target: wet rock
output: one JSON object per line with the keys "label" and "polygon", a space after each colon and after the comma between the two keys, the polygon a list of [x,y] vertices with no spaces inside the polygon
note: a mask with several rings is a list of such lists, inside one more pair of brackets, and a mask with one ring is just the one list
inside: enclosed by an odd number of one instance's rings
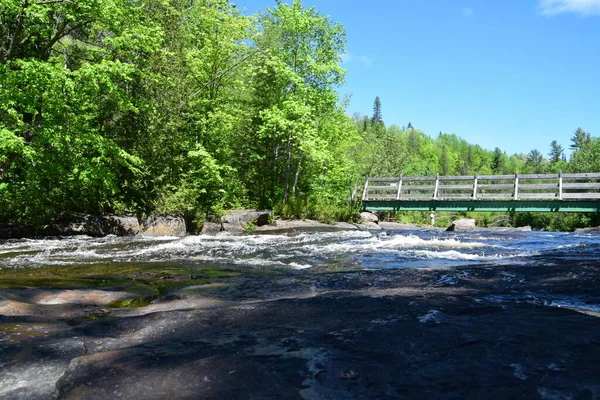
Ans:
{"label": "wet rock", "polygon": [[54,222],[44,226],[41,231],[42,236],[66,236],[85,235],[95,237],[101,237],[108,234],[106,222],[104,218],[100,216],[95,216],[84,214],[78,214],[74,215],[62,217]]}
{"label": "wet rock", "polygon": [[333,226],[333,227],[338,229],[351,230],[355,230],[360,229],[357,225],[349,223],[343,222],[337,222],[331,225]]}
{"label": "wet rock", "polygon": [[75,215],[65,216],[43,227],[40,232],[42,236],[66,236],[85,235],[95,237],[101,237],[110,234],[121,236],[134,235],[140,232],[140,226],[137,217],[133,216],[119,216],[113,215],[99,216],[83,214],[77,214]]}
{"label": "wet rock", "polygon": [[145,235],[158,236],[186,236],[186,225],[183,218],[175,216],[153,216],[146,219],[142,225],[141,233]]}
{"label": "wet rock", "polygon": [[30,311],[34,305],[62,305],[66,304],[87,305],[105,305],[115,301],[128,299],[137,297],[135,295],[124,291],[116,290],[82,289],[53,289],[31,288],[4,288],[0,297],[0,312],[7,314],[11,314]]}
{"label": "wet rock", "polygon": [[360,213],[360,219],[361,223],[367,223],[365,224],[372,223],[376,224],[380,221],[379,220],[378,216],[373,213],[366,211]]}
{"label": "wet rock", "polygon": [[386,230],[401,230],[414,229],[418,229],[417,225],[401,223],[393,222],[380,221],[378,224],[380,227]]}
{"label": "wet rock", "polygon": [[206,222],[205,222],[201,230],[200,234],[203,235],[214,235],[222,231],[223,229],[222,225],[220,223]]}
{"label": "wet rock", "polygon": [[256,232],[277,231],[287,231],[311,229],[336,230],[356,230],[357,226],[353,224],[338,222],[331,224],[324,223],[313,220],[276,220],[273,225],[268,225],[257,227]]}
{"label": "wet rock", "polygon": [[134,216],[118,216],[110,215],[103,218],[106,225],[105,232],[119,236],[124,236],[135,235],[139,233],[141,229],[138,219]]}
{"label": "wet rock", "polygon": [[31,400],[52,398],[56,383],[68,366],[71,359],[82,355],[86,351],[83,342],[75,338],[55,339],[51,338],[57,333],[50,330],[42,331],[42,335],[26,337],[32,331],[24,331],[18,338],[25,337],[22,347],[16,346],[9,341],[2,343],[0,355],[0,398],[5,399]]}
{"label": "wet rock", "polygon": [[376,223],[360,223],[355,225],[359,230],[363,230],[367,231],[374,230],[383,230],[383,228]]}
{"label": "wet rock", "polygon": [[454,231],[461,232],[470,231],[474,231],[476,228],[474,219],[457,219],[445,230],[448,231]]}
{"label": "wet rock", "polygon": [[235,226],[244,227],[249,225],[253,225],[257,227],[269,224],[269,221],[272,213],[270,211],[248,210],[229,210],[221,217],[221,221],[224,225],[227,224],[227,226]]}
{"label": "wet rock", "polygon": [[528,232],[532,231],[532,230],[531,226],[524,226],[520,227],[493,227],[479,228],[480,230],[489,231],[513,232]]}
{"label": "wet rock", "polygon": [[600,232],[600,227],[587,227],[583,228],[579,228],[575,229],[575,232]]}
{"label": "wet rock", "polygon": [[[599,398],[598,369],[600,362],[600,318],[542,301],[566,295],[588,293],[591,308],[598,304],[598,263],[586,261],[580,265],[557,263],[540,268],[505,265],[500,268],[474,267],[377,270],[308,274],[271,273],[230,278],[222,284],[196,285],[171,291],[154,304],[134,309],[119,310],[66,324],[61,313],[68,304],[36,306],[54,310],[56,316],[35,320],[30,317],[0,316],[0,398],[52,398],[62,399],[153,398],[183,399],[196,398],[225,399],[248,398],[456,398]],[[36,298],[35,292],[23,288],[12,290],[6,298]],[[463,277],[450,285],[439,278],[454,273]]]}
{"label": "wet rock", "polygon": [[41,293],[35,297],[35,303],[42,305],[73,304],[96,305],[106,305],[116,301],[132,298],[136,297],[136,296],[126,292],[112,291],[89,289],[86,290],[74,289],[73,290],[53,291],[46,291]]}
{"label": "wet rock", "polygon": [[27,237],[31,237],[35,235],[35,227],[31,225],[6,224],[5,224],[0,224],[0,239],[18,239]]}
{"label": "wet rock", "polygon": [[151,304],[157,304],[166,303],[174,301],[180,300],[183,298],[182,297],[176,294],[168,294],[164,296],[162,296],[152,301]]}

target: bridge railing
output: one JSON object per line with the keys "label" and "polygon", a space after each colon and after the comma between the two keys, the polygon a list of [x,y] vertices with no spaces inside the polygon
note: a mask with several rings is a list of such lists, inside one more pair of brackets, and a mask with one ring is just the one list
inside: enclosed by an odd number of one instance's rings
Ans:
{"label": "bridge railing", "polygon": [[561,173],[557,174],[531,174],[497,175],[451,176],[405,177],[371,177],[366,180],[363,191],[363,201],[376,200],[526,200],[579,200],[600,199],[600,173]]}

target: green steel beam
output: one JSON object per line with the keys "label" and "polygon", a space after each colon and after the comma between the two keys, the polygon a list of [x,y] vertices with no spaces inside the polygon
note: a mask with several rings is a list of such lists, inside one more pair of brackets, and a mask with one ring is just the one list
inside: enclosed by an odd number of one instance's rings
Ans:
{"label": "green steel beam", "polygon": [[486,212],[576,212],[591,213],[600,212],[600,200],[558,201],[560,200],[537,201],[517,200],[493,201],[461,200],[457,201],[449,200],[386,200],[367,200],[363,202],[363,210],[380,211],[446,211],[465,212],[469,211]]}

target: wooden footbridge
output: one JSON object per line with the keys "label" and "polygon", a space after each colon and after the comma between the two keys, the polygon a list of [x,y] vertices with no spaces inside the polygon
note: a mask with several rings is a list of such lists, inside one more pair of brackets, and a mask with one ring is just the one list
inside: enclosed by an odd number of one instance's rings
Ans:
{"label": "wooden footbridge", "polygon": [[375,211],[467,211],[500,212],[522,211],[533,212],[600,212],[600,173],[560,173],[554,174],[477,175],[470,176],[386,177],[370,177],[365,182],[362,199],[363,209]]}

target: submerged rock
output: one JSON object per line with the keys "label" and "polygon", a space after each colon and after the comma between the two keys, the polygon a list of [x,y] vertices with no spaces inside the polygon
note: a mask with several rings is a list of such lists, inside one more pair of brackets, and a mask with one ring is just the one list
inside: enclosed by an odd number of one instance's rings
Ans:
{"label": "submerged rock", "polygon": [[520,227],[493,227],[479,228],[482,230],[491,231],[512,232],[528,232],[532,231],[532,230],[531,226],[524,226]]}
{"label": "submerged rock", "polygon": [[448,231],[455,231],[459,232],[472,231],[476,229],[475,220],[473,219],[457,219],[445,230]]}
{"label": "submerged rock", "polygon": [[377,224],[383,229],[388,230],[400,230],[415,229],[419,229],[419,227],[415,225],[411,224],[400,223],[396,222],[391,222],[381,221]]}

